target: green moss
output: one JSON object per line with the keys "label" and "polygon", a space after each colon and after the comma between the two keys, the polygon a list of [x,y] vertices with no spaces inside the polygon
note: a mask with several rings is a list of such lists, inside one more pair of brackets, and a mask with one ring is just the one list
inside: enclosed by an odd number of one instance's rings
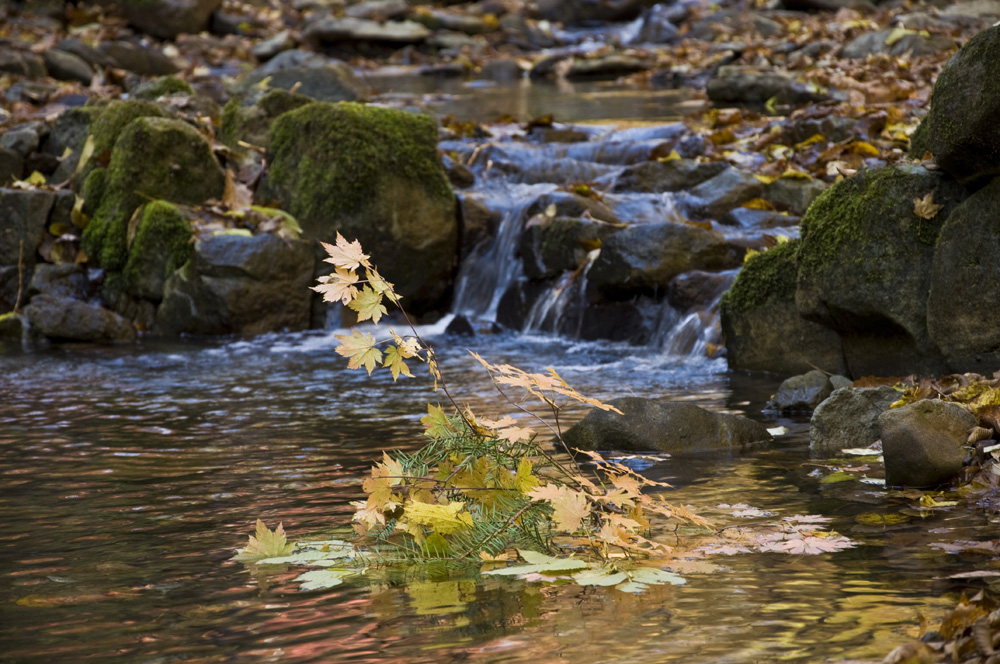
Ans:
{"label": "green moss", "polygon": [[107,151],[111,150],[125,128],[134,120],[141,117],[169,117],[168,113],[156,104],[140,100],[115,101],[107,105],[92,124],[90,134],[94,140],[94,156],[98,158]]}
{"label": "green moss", "polygon": [[723,295],[722,305],[734,313],[743,313],[758,307],[777,301],[794,301],[799,264],[798,260],[801,243],[800,239],[794,239],[781,243],[769,250],[749,257],[729,290]]}
{"label": "green moss", "polygon": [[135,209],[149,200],[158,198],[185,204],[198,204],[209,198],[221,195],[224,184],[224,174],[217,162],[207,141],[196,129],[179,120],[144,117],[131,122],[117,142],[108,168],[107,183],[99,206],[83,235],[83,248],[90,257],[107,270],[122,270],[127,262],[126,244],[128,224]]}
{"label": "green moss", "polygon": [[176,205],[158,199],[146,205],[140,218],[123,273],[127,291],[135,295],[152,299],[162,299],[165,277],[186,263],[190,257],[192,232],[190,222]]}
{"label": "green moss", "polygon": [[289,201],[284,201],[290,212],[300,220],[332,220],[358,215],[377,202],[382,192],[372,192],[373,185],[385,181],[389,176],[421,184],[430,199],[453,198],[452,190],[437,153],[437,126],[432,117],[349,102],[333,103],[316,102],[282,115],[274,124],[270,148],[275,157],[269,167],[268,179],[278,190],[294,192]]}
{"label": "green moss", "polygon": [[108,172],[106,168],[95,168],[88,175],[84,181],[81,194],[84,200],[82,211],[88,218],[93,217],[100,204],[102,198],[106,187]]}
{"label": "green moss", "polygon": [[220,127],[220,140],[228,146],[236,148],[241,140],[262,147],[267,147],[270,128],[274,120],[281,115],[311,103],[315,101],[308,97],[279,89],[270,89],[232,98],[223,109]]}
{"label": "green moss", "polygon": [[926,152],[930,151],[929,130],[929,120],[925,117],[919,124],[910,137],[910,145],[907,157],[911,159],[921,159]]}
{"label": "green moss", "polygon": [[136,99],[149,100],[155,100],[162,96],[177,94],[195,95],[195,91],[187,82],[174,76],[163,76],[142,83],[133,90],[132,94]]}

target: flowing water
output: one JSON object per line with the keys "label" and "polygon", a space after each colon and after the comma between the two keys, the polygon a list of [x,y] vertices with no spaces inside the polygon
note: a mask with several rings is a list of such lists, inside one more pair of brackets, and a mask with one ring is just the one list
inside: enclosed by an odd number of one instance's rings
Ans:
{"label": "flowing water", "polygon": [[[650,477],[671,483],[668,498],[726,525],[734,518],[722,505],[746,504],[781,516],[817,514],[833,517],[832,528],[858,542],[857,548],[816,556],[749,554],[720,557],[718,571],[687,573],[685,586],[656,587],[637,597],[615,590],[481,577],[431,566],[356,579],[326,591],[302,592],[294,581],[298,568],[266,574],[230,560],[260,517],[272,527],[282,521],[292,540],[345,534],[364,473],[382,450],[419,448],[425,404],[444,400],[425,378],[399,381],[346,370],[333,334],[325,331],[203,343],[144,343],[136,347],[63,346],[0,358],[0,663],[43,662],[488,662],[805,662],[877,659],[917,631],[917,614],[933,617],[952,605],[962,586],[943,577],[983,562],[935,548],[933,543],[982,538],[981,515],[948,513],[886,528],[863,527],[854,518],[864,512],[895,513],[902,505],[879,488],[855,483],[820,485],[815,474],[827,462],[808,457],[806,422],[769,416],[760,409],[778,381],[727,373],[724,359],[707,360],[704,351],[717,341],[716,300],[687,311],[657,304],[647,346],[575,341],[566,320],[584,293],[590,256],[576,273],[555,280],[527,317],[526,332],[459,338],[442,335],[446,320],[425,332],[439,352],[451,391],[486,417],[505,413],[504,402],[466,348],[532,371],[551,366],[583,393],[603,399],[632,395],[690,401],[715,410],[742,412],[790,431],[768,447],[740,454],[633,459]],[[468,100],[480,119],[493,110],[528,117],[559,109],[574,119],[642,116],[658,123],[621,130],[600,126],[581,127],[592,139],[569,144],[538,144],[527,141],[453,141],[443,147],[469,163],[479,176],[475,192],[500,212],[497,240],[477,247],[460,274],[456,310],[491,319],[504,290],[523,275],[516,248],[530,206],[566,182],[591,179],[610,185],[625,165],[649,158],[650,151],[677,133],[676,109],[655,93],[633,94],[648,105],[615,104],[624,93],[600,86],[561,93],[519,85],[466,100],[460,90],[418,102],[457,113]],[[614,213],[632,223],[680,218],[673,194],[606,195]],[[564,425],[583,415],[571,406],[562,415]],[[744,239],[762,230],[721,229]]]}

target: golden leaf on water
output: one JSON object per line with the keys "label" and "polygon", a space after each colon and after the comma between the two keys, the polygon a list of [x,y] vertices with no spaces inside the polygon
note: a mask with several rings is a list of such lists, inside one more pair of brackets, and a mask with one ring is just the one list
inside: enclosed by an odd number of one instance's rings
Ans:
{"label": "golden leaf on water", "polygon": [[294,543],[288,543],[283,526],[280,522],[273,532],[261,520],[257,518],[255,535],[249,536],[248,545],[243,549],[239,550],[234,559],[244,561],[252,561],[290,555],[294,548]]}

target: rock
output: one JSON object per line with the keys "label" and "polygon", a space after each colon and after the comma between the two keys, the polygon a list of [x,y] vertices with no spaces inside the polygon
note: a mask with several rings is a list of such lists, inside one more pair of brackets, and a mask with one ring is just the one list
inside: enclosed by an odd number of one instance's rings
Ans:
{"label": "rock", "polygon": [[524,72],[517,60],[509,58],[500,58],[488,61],[483,64],[479,73],[479,78],[500,82],[507,82],[519,80],[523,77]]}
{"label": "rock", "polygon": [[310,103],[314,100],[305,95],[288,92],[280,87],[264,90],[256,89],[250,92],[235,95],[225,106],[222,113],[219,137],[222,142],[234,149],[241,149],[240,141],[266,149],[270,141],[271,126],[276,118],[285,113]]}
{"label": "rock", "polygon": [[635,19],[639,16],[643,9],[656,4],[655,0],[538,0],[537,5],[539,18],[571,24],[623,21]]}
{"label": "rock", "polygon": [[459,161],[457,161],[447,154],[442,154],[442,162],[451,183],[455,188],[467,188],[475,185],[475,176],[467,166]]}
{"label": "rock", "polygon": [[958,404],[928,399],[884,412],[879,418],[880,435],[882,440],[887,487],[933,487],[950,481],[962,468],[965,456],[963,448],[970,429],[976,425],[975,416]]}
{"label": "rock", "polygon": [[[893,56],[904,56],[908,54],[915,56],[930,55],[955,48],[956,44],[952,39],[943,35],[925,35],[915,31],[910,31],[900,36],[892,29],[886,29],[861,35],[844,46],[840,54],[842,58],[861,59],[873,54],[886,53]],[[900,37],[891,42],[890,37]]]}
{"label": "rock", "polygon": [[782,177],[766,185],[761,197],[770,202],[778,209],[802,217],[815,199],[827,189],[828,185],[821,181],[811,177]]}
{"label": "rock", "polygon": [[550,209],[554,209],[554,216],[565,217],[581,217],[588,216],[601,221],[617,225],[622,223],[608,205],[593,198],[575,193],[556,190],[538,197],[526,210],[524,215],[526,219],[541,214],[549,215]]}
{"label": "rock", "polygon": [[684,159],[674,159],[666,161],[648,161],[627,167],[615,181],[613,192],[674,192],[690,189],[720,174],[726,167],[723,162],[701,162]]}
{"label": "rock", "polygon": [[696,213],[708,218],[723,221],[728,220],[729,211],[750,200],[759,197],[764,189],[764,184],[750,173],[730,167],[724,169],[717,175],[703,182],[690,190],[691,200],[686,201],[686,206]]}
{"label": "rock", "polygon": [[[0,266],[0,312],[8,312],[27,302],[27,290],[33,271],[32,267],[19,268],[16,264],[8,266]],[[18,304],[18,295],[23,299]]]}
{"label": "rock", "polygon": [[175,76],[169,75],[155,78],[143,82],[130,91],[133,98],[151,101],[155,101],[161,97],[173,95],[185,95],[192,96],[196,94],[190,84]]}
{"label": "rock", "polygon": [[191,223],[178,207],[168,202],[157,200],[145,205],[128,250],[128,258],[123,271],[126,292],[137,297],[158,301],[163,299],[165,281],[168,276],[187,262],[191,254],[192,236]]}
{"label": "rock", "polygon": [[665,402],[635,397],[626,397],[613,400],[609,404],[621,410],[620,414],[595,408],[563,435],[569,447],[587,450],[610,450],[651,451],[677,453],[739,448],[756,443],[769,442],[772,438],[764,425],[737,415],[712,412],[691,403],[677,402]]}
{"label": "rock", "polygon": [[819,368],[832,373],[845,373],[847,368],[839,336],[828,327],[801,318],[795,303],[799,241],[792,240],[776,246],[747,260],[730,289],[722,298],[720,306],[721,324],[727,350],[727,358],[730,369],[775,372],[781,374],[796,374]]}
{"label": "rock", "polygon": [[289,30],[282,30],[271,37],[267,39],[260,41],[251,48],[251,52],[256,59],[260,62],[267,62],[283,52],[294,49],[297,45]]}
{"label": "rock", "polygon": [[437,152],[437,125],[432,117],[353,103],[329,104],[316,102],[284,114],[275,122],[268,153],[269,169],[256,193],[259,201],[274,201],[297,218],[307,237],[333,243],[339,231],[349,240],[358,239],[384,276],[396,285],[410,313],[419,314],[444,305],[450,293],[458,247],[458,224],[455,197]]}
{"label": "rock", "polygon": [[49,215],[55,200],[54,192],[40,189],[27,190],[0,188],[0,265],[17,265],[22,262],[29,267],[34,266],[36,252],[42,241]]}
{"label": "rock", "polygon": [[455,316],[445,329],[445,333],[451,335],[467,337],[475,336],[475,328],[466,316],[460,314]]}
{"label": "rock", "polygon": [[29,154],[37,150],[40,144],[40,127],[32,123],[17,126],[7,130],[0,137],[0,148],[5,148],[14,152],[23,158],[27,158]]}
{"label": "rock", "polygon": [[648,345],[652,340],[654,331],[662,315],[662,307],[656,302],[648,298],[640,297],[629,302],[601,302],[583,307],[578,323],[573,321],[574,327],[558,331],[563,335],[588,341],[603,340],[624,342],[635,345]]}
{"label": "rock", "polygon": [[24,160],[22,156],[16,152],[7,148],[0,147],[0,187],[6,186],[12,179],[19,179],[23,177],[24,171]]}
{"label": "rock", "polygon": [[803,142],[818,134],[822,136],[829,142],[840,142],[846,140],[852,136],[857,124],[856,119],[832,115],[821,118],[815,118],[805,117],[789,121],[782,131],[785,143],[794,144]]}
{"label": "rock", "polygon": [[177,203],[196,205],[208,199],[221,197],[226,178],[206,138],[194,128],[183,121],[156,117],[140,117],[127,125],[115,145],[108,169],[107,179],[99,206],[84,232],[84,251],[104,269],[116,271],[124,269],[127,258],[127,229],[134,210],[148,200],[158,198]]}
{"label": "rock", "polygon": [[601,241],[616,230],[613,226],[593,219],[537,215],[528,221],[521,235],[519,246],[519,252],[522,258],[525,275],[532,279],[544,279],[554,277],[567,270],[574,270],[585,263],[588,252],[600,246]]}
{"label": "rock", "polygon": [[496,232],[503,218],[503,211],[491,208],[480,195],[461,193],[458,197],[461,221],[461,227],[460,264],[469,256],[474,249],[482,243],[496,236]]}
{"label": "rock", "polygon": [[640,294],[664,294],[674,276],[692,270],[720,270],[740,266],[745,250],[730,243],[717,231],[686,224],[666,222],[629,226],[608,237],[603,243],[600,254],[588,274],[588,295],[593,302],[598,295],[610,300],[625,300]]}
{"label": "rock", "polygon": [[1000,78],[1000,26],[993,26],[974,36],[944,66],[933,87],[931,98],[931,108],[926,118],[928,146],[939,166],[968,187],[976,189],[1000,174],[1000,123],[995,122],[1000,112],[1000,93],[998,89]]}
{"label": "rock", "polygon": [[827,374],[817,369],[804,374],[790,377],[783,381],[776,392],[768,402],[767,408],[783,413],[804,412],[811,412],[825,399],[832,393],[833,389]]}
{"label": "rock", "polygon": [[367,88],[354,74],[350,67],[340,61],[315,53],[299,50],[289,50],[279,54],[260,67],[240,79],[234,87],[235,92],[250,92],[252,97],[258,93],[252,89],[266,79],[268,87],[289,90],[295,89],[295,93],[321,101],[333,102],[340,101],[357,101],[367,97]]}
{"label": "rock", "polygon": [[927,324],[930,337],[944,355],[949,369],[956,372],[975,371],[990,374],[1000,366],[1000,312],[993,304],[1000,296],[1000,273],[996,270],[1000,262],[1000,177],[964,201],[947,217],[940,234],[931,267],[927,305]]}
{"label": "rock", "polygon": [[490,24],[480,17],[431,8],[424,11],[410,13],[410,19],[427,27],[432,30],[446,30],[471,35],[481,35],[493,30]]}
{"label": "rock", "polygon": [[136,330],[129,321],[115,313],[94,305],[72,299],[43,294],[34,297],[24,309],[24,313],[33,328],[49,339],[58,340],[115,343],[128,343],[136,341]]}
{"label": "rock", "polygon": [[120,68],[120,64],[112,57],[102,52],[90,45],[76,38],[66,38],[58,41],[57,46],[59,50],[75,55],[84,61],[93,68],[97,70],[116,67]]}
{"label": "rock", "polygon": [[113,60],[117,67],[145,76],[159,76],[172,74],[179,71],[179,67],[160,51],[153,47],[125,41],[101,42],[97,49],[102,53]]}
{"label": "rock", "polygon": [[[960,186],[940,171],[929,171],[914,163],[903,163],[896,166],[865,170],[832,186],[813,203],[802,221],[796,301],[801,316],[837,331],[842,338],[850,375],[904,375],[911,372],[940,373],[946,366],[927,329],[927,300],[934,249],[943,222],[965,194]],[[930,221],[914,213],[915,200],[930,194],[944,208]]]}
{"label": "rock", "polygon": [[92,121],[100,113],[99,109],[92,107],[75,107],[61,113],[52,126],[47,137],[42,146],[42,150],[46,153],[61,158],[69,150],[76,153],[63,160],[52,181],[65,182],[72,175],[76,168],[81,150],[85,143]]}
{"label": "rock", "polygon": [[667,300],[674,308],[683,311],[696,308],[710,308],[732,284],[735,275],[730,272],[720,273],[695,270],[676,276],[669,284],[667,294]]}
{"label": "rock", "polygon": [[805,84],[795,79],[792,75],[782,71],[759,71],[742,67],[727,65],[719,68],[714,77],[706,83],[706,92],[710,100],[717,103],[763,105],[773,98],[777,104],[800,104],[820,102],[831,98],[828,94],[811,89]]}
{"label": "rock", "polygon": [[404,17],[410,9],[409,4],[404,0],[364,0],[347,7],[344,11],[345,16],[353,18],[380,21],[394,20]]}
{"label": "rock", "polygon": [[678,5],[662,4],[658,3],[642,12],[641,21],[634,35],[626,37],[623,42],[627,45],[650,44],[667,44],[673,42],[678,36],[677,24],[685,19],[687,15],[687,9]]}
{"label": "rock", "polygon": [[312,245],[304,241],[287,242],[274,235],[264,234],[252,236],[218,234],[196,241],[190,261],[167,278],[163,299],[157,312],[157,324],[166,334],[257,334],[275,331],[305,329],[309,325],[312,294],[308,287],[313,283],[314,258]]}
{"label": "rock", "polygon": [[654,59],[617,54],[610,54],[591,58],[575,58],[565,73],[565,78],[571,80],[585,80],[614,79],[649,70],[655,63]]}
{"label": "rock", "polygon": [[49,75],[58,80],[71,81],[76,81],[86,85],[90,84],[95,74],[94,69],[85,60],[74,54],[56,49],[48,49],[43,52],[43,60]]}
{"label": "rock", "polygon": [[[154,103],[139,100],[113,101],[95,113],[88,123],[84,117],[78,117],[73,123],[88,124],[89,128],[89,136],[93,136],[94,144],[94,154],[99,155],[112,150],[127,126],[136,119],[143,117],[169,117],[169,113]],[[82,140],[79,147],[84,146]]]}
{"label": "rock", "polygon": [[364,42],[387,43],[397,46],[421,43],[433,34],[427,27],[413,21],[391,21],[381,22],[364,19],[331,17],[319,19],[308,24],[304,31],[305,39],[321,45],[345,42]]}
{"label": "rock", "polygon": [[160,39],[175,39],[179,34],[190,33],[194,34],[207,30],[212,13],[222,5],[222,0],[120,0],[129,23],[137,29]]}
{"label": "rock", "polygon": [[15,345],[29,340],[31,327],[27,317],[22,314],[11,312],[0,314],[0,354],[7,352],[10,348],[3,342],[10,341],[15,342]]}
{"label": "rock", "polygon": [[875,388],[861,388],[843,387],[835,389],[832,394],[816,407],[810,421],[810,449],[815,453],[827,457],[839,454],[842,449],[869,447],[880,439],[879,416],[888,410],[890,405],[900,398],[900,393],[891,387],[884,386]]}
{"label": "rock", "polygon": [[28,297],[33,298],[40,294],[49,295],[60,298],[67,298],[81,301],[86,299],[90,290],[89,280],[86,272],[82,265],[76,264],[36,264],[27,291]]}
{"label": "rock", "polygon": [[0,72],[6,72],[30,78],[40,78],[45,76],[47,72],[43,59],[34,53],[8,48],[0,47]]}

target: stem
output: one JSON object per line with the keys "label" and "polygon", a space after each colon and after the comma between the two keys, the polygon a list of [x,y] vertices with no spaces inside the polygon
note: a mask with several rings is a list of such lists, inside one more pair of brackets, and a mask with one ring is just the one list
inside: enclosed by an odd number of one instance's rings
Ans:
{"label": "stem", "polygon": [[22,239],[20,242],[18,266],[18,287],[17,294],[13,311],[16,313],[21,313],[21,304],[23,292],[24,280],[24,242]]}
{"label": "stem", "polygon": [[526,511],[535,503],[528,503],[512,516],[508,520],[501,528],[487,536],[471,548],[457,557],[456,560],[461,560],[467,557],[477,550],[481,550],[489,541],[508,528],[512,524]]}

